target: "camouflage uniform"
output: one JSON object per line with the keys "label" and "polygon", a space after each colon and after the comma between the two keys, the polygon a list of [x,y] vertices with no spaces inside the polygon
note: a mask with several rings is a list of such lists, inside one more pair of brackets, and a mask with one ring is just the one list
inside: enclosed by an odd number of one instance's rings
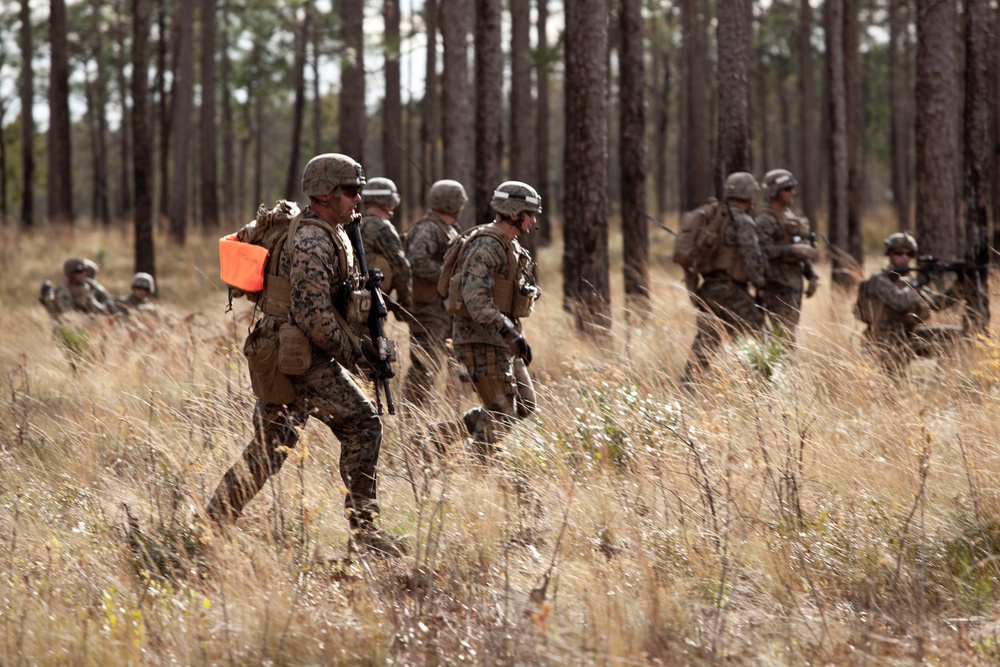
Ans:
{"label": "camouflage uniform", "polygon": [[367,213],[362,218],[360,226],[368,268],[379,268],[385,277],[382,287],[383,292],[388,294],[394,291],[396,300],[403,306],[408,308],[412,301],[412,276],[409,263],[404,252],[400,236],[391,222],[371,213]]}
{"label": "camouflage uniform", "polygon": [[[720,246],[713,261],[713,268],[701,273],[702,283],[695,293],[695,299],[698,309],[696,334],[682,381],[686,384],[692,380],[695,372],[709,368],[709,355],[721,345],[723,332],[733,337],[744,335],[758,335],[764,331],[766,317],[747,288],[750,282],[760,291],[766,283],[766,262],[761,253],[755,222],[749,213],[730,203],[731,219],[724,225]],[[736,176],[745,175],[753,184],[752,192],[740,192],[737,198],[752,201],[757,191],[756,180],[749,174],[738,172],[727,179],[727,197],[730,190],[730,183]]]}
{"label": "camouflage uniform", "polygon": [[[79,312],[91,315],[105,315],[116,314],[120,312],[109,292],[96,280],[96,265],[89,261],[79,258],[70,258],[64,262],[64,274],[67,279],[65,284],[53,290],[51,282],[45,281],[42,287],[41,302],[52,316],[57,318],[64,313]],[[73,275],[81,272],[85,274],[82,281],[74,281]]]}
{"label": "camouflage uniform", "polygon": [[[462,420],[483,454],[492,451],[516,421],[528,417],[536,409],[536,396],[527,367],[531,360],[530,351],[520,329],[518,299],[526,305],[525,317],[540,292],[535,288],[530,255],[515,239],[506,238],[494,223],[480,228],[468,241],[461,260],[461,299],[464,305],[461,314],[455,316],[452,327],[455,358],[464,364],[483,405],[466,412]],[[541,200],[534,189],[523,183],[508,181],[498,186],[490,205],[506,220],[522,212],[541,213]],[[511,283],[513,296],[504,303],[497,303],[496,294],[509,291],[497,289],[500,281]],[[511,200],[505,201],[500,196],[512,192]],[[518,346],[522,350],[517,356],[513,352]],[[507,223],[525,232],[514,222]]]}
{"label": "camouflage uniform", "polygon": [[[116,300],[116,304],[127,312],[134,311],[140,313],[153,315],[157,315],[157,309],[150,296],[154,289],[155,282],[153,278],[150,274],[143,272],[138,272],[133,278],[131,287],[133,291],[131,293]],[[137,289],[145,290],[145,294],[139,296],[136,292]]]}
{"label": "camouflage uniform", "polygon": [[[354,534],[379,532],[372,522],[380,514],[376,496],[376,472],[382,437],[382,425],[374,407],[346,370],[358,362],[361,356],[334,314],[334,298],[343,282],[360,280],[358,262],[343,226],[349,219],[332,223],[325,221],[310,205],[299,214],[298,226],[292,238],[288,239],[278,261],[277,276],[287,277],[290,283],[290,309],[288,318],[304,332],[313,346],[312,363],[303,374],[289,376],[296,395],[294,402],[282,406],[257,399],[253,414],[255,437],[243,452],[242,459],[226,473],[206,510],[216,520],[235,520],[269,477],[278,471],[298,439],[297,429],[302,428],[310,417],[316,417],[328,427],[341,443],[340,472],[346,489],[345,510]],[[306,180],[313,162],[324,158],[357,164],[345,156],[326,154],[311,161],[303,177],[303,193],[314,195]],[[272,327],[280,324],[280,319],[266,314],[256,327]],[[358,165],[358,180],[363,184],[363,173]],[[264,300],[269,287],[265,284]]]}
{"label": "camouflage uniform", "polygon": [[413,406],[422,407],[427,403],[434,380],[447,356],[445,342],[451,332],[452,319],[446,309],[444,301],[437,293],[437,284],[444,256],[449,244],[459,233],[457,227],[444,221],[436,212],[431,211],[415,224],[407,233],[407,255],[413,275],[413,305],[411,312],[415,320],[410,325],[411,366],[405,378],[403,390],[405,399]]}
{"label": "camouflage uniform", "polygon": [[788,210],[782,210],[770,204],[754,218],[762,254],[767,264],[766,276],[767,280],[761,298],[761,306],[767,311],[774,325],[784,330],[790,340],[794,341],[796,329],[800,319],[804,280],[814,279],[816,275],[810,261],[800,259],[794,252],[793,247],[807,242],[810,230],[807,221]]}

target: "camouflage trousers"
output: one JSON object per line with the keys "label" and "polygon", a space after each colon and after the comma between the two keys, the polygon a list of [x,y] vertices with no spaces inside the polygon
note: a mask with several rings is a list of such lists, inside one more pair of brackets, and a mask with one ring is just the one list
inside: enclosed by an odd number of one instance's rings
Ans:
{"label": "camouflage trousers", "polygon": [[764,312],[756,303],[744,284],[738,283],[725,276],[713,276],[706,279],[695,295],[698,304],[697,329],[682,382],[689,383],[696,372],[702,372],[708,368],[710,355],[719,348],[725,335],[735,338],[740,336],[759,335],[764,331],[765,317]]}
{"label": "camouflage trousers", "polygon": [[435,379],[448,355],[444,341],[451,336],[451,327],[449,323],[443,322],[436,318],[432,319],[427,318],[411,324],[410,343],[410,355],[411,365],[406,375],[403,386],[403,397],[411,406],[422,408],[427,405]]}
{"label": "camouflage trousers", "polygon": [[469,376],[483,404],[466,412],[463,421],[475,444],[486,453],[491,452],[516,422],[529,416],[536,408],[536,396],[532,380],[522,358],[513,358],[507,348],[484,344],[464,344],[456,346],[455,357],[466,366]]}
{"label": "camouflage trousers", "polygon": [[868,326],[863,335],[863,347],[877,359],[890,376],[900,377],[913,358],[939,356],[960,342],[964,334],[962,327],[949,325],[922,325],[914,327],[908,327],[893,323],[877,327]]}
{"label": "camouflage trousers", "polygon": [[767,313],[775,330],[782,329],[788,342],[794,343],[796,331],[801,316],[802,290],[782,285],[768,283],[761,297],[760,304]]}
{"label": "camouflage trousers", "polygon": [[258,399],[254,409],[254,438],[243,452],[241,460],[236,462],[224,476],[207,508],[208,514],[216,520],[234,521],[271,475],[278,472],[299,438],[297,428],[304,427],[310,417],[315,417],[324,423],[341,443],[340,474],[346,488],[345,512],[352,526],[373,520],[379,513],[376,489],[376,472],[382,437],[382,424],[371,403],[351,377],[337,362],[320,359],[304,375],[291,377],[298,397],[296,403],[282,406],[268,403]]}

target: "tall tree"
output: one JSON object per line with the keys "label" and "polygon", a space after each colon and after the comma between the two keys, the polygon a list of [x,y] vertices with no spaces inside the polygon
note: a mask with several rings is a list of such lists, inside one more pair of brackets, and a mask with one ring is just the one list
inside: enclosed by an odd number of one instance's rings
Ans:
{"label": "tall tree", "polygon": [[219,226],[217,125],[216,116],[216,99],[217,93],[216,70],[216,24],[217,0],[201,0],[201,94],[200,127],[201,152],[200,171],[201,219],[206,228],[213,229]]}
{"label": "tall tree", "polygon": [[500,182],[502,155],[502,105],[501,0],[476,0],[475,58],[476,104],[475,118],[476,138],[474,193],[474,224],[482,224],[492,218],[489,206],[493,191]]}
{"label": "tall tree", "polygon": [[543,211],[538,222],[538,234],[540,243],[548,245],[552,238],[552,213],[555,208],[550,197],[549,126],[550,122],[549,77],[550,62],[553,56],[550,52],[547,35],[548,17],[547,0],[537,0],[536,31],[536,144],[536,188],[543,200]]}
{"label": "tall tree", "polygon": [[[300,161],[300,151],[305,108],[305,80],[306,54],[309,41],[309,26],[312,21],[312,10],[311,3],[307,3],[297,29],[294,44],[293,74],[294,84],[294,98],[292,114],[292,133],[290,145],[290,154],[284,197],[293,200],[297,198],[301,184],[300,179],[302,168]],[[345,144],[344,129],[344,122],[357,123],[356,110],[345,111],[347,85],[356,86],[355,76],[342,70],[341,121],[341,149],[345,154],[350,155],[360,162],[362,150],[357,142]],[[362,131],[361,146],[363,146],[363,129],[364,121],[362,120]],[[351,3],[345,2],[342,6],[342,11],[346,11],[345,6]],[[345,46],[345,51],[349,51],[351,47]],[[362,73],[362,96],[363,94],[363,71]]]}
{"label": "tall tree", "polygon": [[[534,159],[534,144],[535,138],[532,105],[531,70],[532,66],[530,39],[530,0],[510,0],[511,31],[510,35],[511,87],[509,124],[510,148],[508,173],[510,178],[532,184],[536,181],[536,167]],[[522,238],[522,244],[534,253],[537,246],[537,236],[532,233]]]}
{"label": "tall tree", "polygon": [[845,105],[845,94],[843,41],[844,11],[843,0],[824,0],[824,17],[826,49],[826,80],[828,89],[824,97],[828,104],[829,131],[827,139],[829,147],[829,213],[828,217],[829,237],[835,249],[832,257],[831,282],[840,285],[849,285],[852,281],[847,264],[848,227],[847,210],[848,182],[847,111]]}
{"label": "tall tree", "polygon": [[54,223],[73,224],[73,204],[71,146],[69,104],[69,54],[66,0],[52,0],[50,4],[50,32],[51,64],[49,97],[50,115],[48,139],[48,166],[47,185],[48,219]]}
{"label": "tall tree", "polygon": [[420,173],[425,186],[421,201],[430,185],[439,178],[438,160],[439,126],[438,99],[437,49],[438,13],[438,0],[425,0],[424,9],[427,45],[426,56],[425,85],[420,132],[421,145],[420,162]]}
{"label": "tall tree", "polygon": [[107,158],[107,124],[106,103],[108,98],[105,55],[101,47],[104,41],[98,38],[104,30],[101,18],[102,1],[97,0],[90,5],[90,28],[87,37],[90,58],[94,65],[94,76],[92,81],[89,70],[85,71],[85,92],[89,130],[91,135],[92,187],[92,202],[91,213],[93,220],[100,221],[105,228],[109,227],[111,222],[108,189]]}
{"label": "tall tree", "polygon": [[609,194],[608,171],[607,63],[608,21],[605,0],[578,0],[565,5],[566,32],[565,37],[565,144],[564,166],[565,180],[563,275],[564,279],[564,308],[575,315],[578,330],[597,335],[608,333],[611,324],[608,243]]}
{"label": "tall tree", "polygon": [[[400,8],[397,0],[385,0],[383,4],[383,12],[386,29],[384,35],[385,79],[385,93],[382,129],[382,152],[385,163],[385,175],[401,188],[406,187],[403,181],[402,148],[403,136],[401,90],[400,59],[401,44],[400,35]],[[405,218],[405,204],[408,199],[404,196],[394,213],[393,222],[398,229],[402,229],[402,222]]]}
{"label": "tall tree", "polygon": [[[467,130],[469,113],[467,39],[469,23],[466,0],[441,0],[441,19],[440,26],[444,50],[441,86],[442,98],[442,122],[447,131],[443,133],[444,177],[464,183],[470,182],[471,172],[469,163],[470,145]],[[460,226],[467,227],[473,216],[471,207],[467,207],[460,221]]]}
{"label": "tall tree", "polygon": [[[988,237],[988,205],[990,189],[990,84],[989,60],[995,47],[989,0],[966,0],[964,21],[965,65],[964,94],[965,98],[963,131],[964,159],[963,193],[965,217],[965,241],[964,258],[969,263],[985,267],[990,261]],[[990,320],[988,280],[989,269],[981,268],[972,275],[972,292],[966,295],[966,319],[971,330],[985,332]]]}
{"label": "tall tree", "polygon": [[115,49],[115,70],[118,98],[122,114],[119,136],[120,155],[119,166],[120,182],[116,184],[117,188],[118,210],[117,214],[120,219],[129,219],[132,215],[132,149],[131,145],[132,111],[130,99],[130,82],[126,72],[131,55],[124,45],[128,44],[128,36],[133,27],[134,19],[131,12],[126,9],[128,4],[127,0],[114,0],[113,8],[117,16],[114,31],[119,48]]}
{"label": "tall tree", "polygon": [[955,52],[956,6],[955,1],[917,0],[917,24],[916,129],[917,167],[916,190],[916,232],[922,251],[952,259],[957,253],[957,223],[956,219],[958,147],[958,106],[959,92]]}
{"label": "tall tree", "polygon": [[187,176],[190,165],[190,142],[193,101],[194,58],[193,37],[195,6],[193,0],[179,0],[177,61],[174,70],[174,82],[172,87],[171,140],[171,180],[170,197],[168,205],[169,235],[172,241],[180,245],[185,244],[188,218],[188,183]]}
{"label": "tall tree", "polygon": [[654,191],[656,198],[656,214],[661,217],[667,212],[667,146],[671,76],[670,55],[665,45],[667,41],[660,31],[655,13],[650,23],[652,37],[651,41],[652,49],[651,61],[652,65],[652,78],[651,87],[654,92],[652,101],[654,160]]}
{"label": "tall tree", "polygon": [[149,58],[149,38],[151,18],[150,0],[132,0],[133,28],[132,51],[132,89],[133,111],[132,117],[134,146],[133,155],[133,179],[135,186],[135,270],[149,273],[155,277],[155,251],[153,233],[153,174],[154,170],[153,149],[154,141],[149,123],[151,116],[148,76]]}
{"label": "tall tree", "polygon": [[627,298],[647,301],[650,295],[648,258],[649,254],[648,224],[645,218],[647,162],[645,143],[645,79],[642,0],[621,0],[619,13],[621,38],[619,97],[620,95],[620,138],[621,188],[625,294]]}
{"label": "tall tree", "polygon": [[718,144],[715,174],[715,190],[721,194],[722,184],[728,174],[738,171],[752,171],[751,130],[749,101],[750,97],[749,70],[750,55],[748,48],[751,27],[748,21],[748,0],[733,0],[719,3],[717,10],[718,18],[717,30],[718,56]]}
{"label": "tall tree", "polygon": [[864,125],[861,66],[859,42],[861,30],[859,18],[858,0],[843,0],[844,12],[843,38],[845,98],[848,171],[847,198],[847,243],[846,248],[853,259],[859,263],[863,262],[862,229],[862,219],[865,197],[863,154],[864,149],[863,142]]}
{"label": "tall tree", "polygon": [[893,201],[899,228],[903,230],[910,230],[910,157],[911,127],[909,119],[910,97],[906,83],[907,64],[902,55],[901,40],[906,39],[907,32],[901,14],[905,0],[889,0],[888,12],[889,30],[888,55],[890,98],[890,143],[891,147],[890,164]]}
{"label": "tall tree", "polygon": [[709,161],[709,139],[708,86],[707,55],[705,25],[700,9],[700,0],[681,0],[682,41],[681,92],[679,171],[681,182],[681,210],[689,210],[701,205],[714,190],[711,184]]}
{"label": "tall tree", "polygon": [[340,121],[340,150],[364,165],[366,128],[364,62],[363,0],[341,0],[340,8],[341,70]]}
{"label": "tall tree", "polygon": [[813,11],[809,0],[799,0],[799,23],[796,44],[796,60],[798,68],[799,118],[799,171],[797,175],[800,185],[800,200],[804,213],[815,231],[819,197],[818,193],[819,187],[815,168],[816,156],[814,108],[815,101],[812,36],[812,21]]}
{"label": "tall tree", "polygon": [[221,117],[227,121],[222,124],[223,137],[222,142],[222,189],[225,194],[223,198],[223,219],[227,228],[231,228],[237,220],[236,180],[235,169],[235,140],[233,126],[229,119],[233,119],[229,47],[229,0],[222,0],[222,10],[220,56],[221,60],[220,75]]}

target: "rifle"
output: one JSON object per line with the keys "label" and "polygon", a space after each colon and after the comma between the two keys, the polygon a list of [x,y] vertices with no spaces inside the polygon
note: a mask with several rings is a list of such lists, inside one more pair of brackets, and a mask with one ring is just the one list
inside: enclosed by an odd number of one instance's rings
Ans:
{"label": "rifle", "polygon": [[367,268],[363,243],[360,230],[360,216],[356,216],[344,228],[358,257],[361,274],[367,277],[367,288],[371,295],[371,304],[367,324],[370,338],[379,359],[372,362],[378,415],[383,413],[379,389],[380,384],[385,394],[386,404],[389,414],[396,414],[389,381],[394,375],[391,363],[395,358],[395,344],[385,336],[384,321],[388,313],[384,296],[381,290],[382,274],[380,270]]}
{"label": "rifle", "polygon": [[957,274],[958,280],[964,281],[977,271],[987,270],[996,266],[992,264],[972,264],[964,261],[956,262],[949,262],[943,261],[932,255],[919,256],[915,267],[910,267],[905,271],[917,273],[917,284],[924,285],[929,283],[931,275],[939,275],[951,272]]}
{"label": "rifle", "polygon": [[629,202],[628,204],[648,221],[652,222],[665,231],[666,231],[676,238],[677,232],[666,225],[657,218],[650,215],[635,205]]}

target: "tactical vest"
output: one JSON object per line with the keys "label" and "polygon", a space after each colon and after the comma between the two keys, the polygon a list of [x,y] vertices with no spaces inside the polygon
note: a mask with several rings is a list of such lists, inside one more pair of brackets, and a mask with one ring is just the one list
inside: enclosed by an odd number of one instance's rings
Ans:
{"label": "tactical vest", "polygon": [[908,313],[899,313],[887,307],[881,300],[874,297],[870,291],[870,282],[874,276],[861,282],[858,286],[858,292],[854,310],[855,316],[862,322],[874,328],[896,329],[910,327],[915,324],[913,316]]}
{"label": "tactical vest", "polygon": [[395,275],[386,256],[381,252],[381,248],[376,248],[374,243],[369,243],[372,232],[377,232],[373,227],[377,226],[383,219],[373,214],[365,214],[361,220],[360,227],[366,253],[366,262],[369,269],[378,269],[383,274],[383,292],[389,293],[393,288]]}
{"label": "tactical vest", "polygon": [[[722,228],[721,239],[717,251],[703,274],[720,272],[724,272],[734,281],[738,283],[746,283],[749,279],[749,274],[739,246],[735,243],[735,232],[730,233],[735,222],[730,218]],[[742,215],[738,211],[735,216]]]}
{"label": "tactical vest", "polygon": [[[438,251],[432,259],[439,262],[443,262],[445,254],[451,242],[458,237],[457,229],[453,226],[446,223],[435,215],[428,215],[417,222],[413,229],[422,224],[433,224],[444,236],[443,240],[439,235]],[[415,304],[428,304],[437,302],[440,298],[438,293],[436,281],[426,279],[414,274],[412,278],[413,288],[412,297]],[[408,245],[408,240],[413,231],[412,228],[407,235],[407,255],[409,250]]]}
{"label": "tactical vest", "polygon": [[[454,240],[444,261],[441,279],[436,289],[447,297],[448,312],[453,315],[467,318],[471,317],[462,297],[463,281],[462,267],[468,246],[473,239],[482,234],[491,236],[500,242],[504,250],[506,261],[495,277],[491,297],[498,310],[505,315],[518,319],[528,317],[533,310],[534,304],[540,293],[533,280],[530,255],[519,245],[491,225],[483,225],[472,228]],[[447,291],[439,289],[447,284]],[[446,272],[450,278],[444,280]]]}

